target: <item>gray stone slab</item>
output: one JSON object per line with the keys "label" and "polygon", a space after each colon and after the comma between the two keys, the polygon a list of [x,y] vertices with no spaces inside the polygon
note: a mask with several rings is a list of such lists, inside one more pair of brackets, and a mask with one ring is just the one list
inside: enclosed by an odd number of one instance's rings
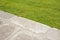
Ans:
{"label": "gray stone slab", "polygon": [[[46,33],[50,28],[49,26],[43,24],[30,20],[20,17],[15,16],[9,19],[11,22],[18,24],[17,25],[19,24],[20,25],[24,28],[25,27],[25,28],[30,30],[36,33],[40,33],[38,32],[42,33],[40,32]],[[14,20],[13,21],[13,19],[14,19]],[[42,30],[43,31],[41,31],[41,30]],[[23,26],[24,26],[24,27],[23,27]]]}
{"label": "gray stone slab", "polygon": [[7,25],[0,27],[0,40],[5,40],[5,38],[6,38],[13,32],[15,28],[11,26],[10,27]]}
{"label": "gray stone slab", "polygon": [[20,32],[19,32],[9,39],[12,40],[48,40],[48,38],[44,35],[46,34],[41,34],[39,37],[38,34],[34,34],[33,32],[30,32],[26,30],[25,32],[25,30]]}
{"label": "gray stone slab", "polygon": [[[17,24],[18,25],[22,26],[24,28],[25,27],[27,29],[31,30],[36,33],[42,32],[46,33],[47,31],[47,29],[48,31],[50,27],[47,26],[43,24],[30,20],[20,17],[15,16],[13,15],[13,17],[11,17],[12,14],[9,14],[5,12],[6,13],[2,12],[3,14],[4,15],[0,16],[4,18],[6,15],[6,19],[5,17],[6,20],[8,15],[8,18],[9,18],[10,15],[11,18],[10,19],[7,20],[11,20],[10,21]],[[37,28],[37,26],[38,26],[38,27]],[[42,30],[42,31],[41,32],[41,30]]]}
{"label": "gray stone slab", "polygon": [[13,26],[9,25],[5,25],[1,27],[0,28],[0,40],[4,40],[10,38],[8,37],[12,37],[16,32],[17,34],[17,31],[21,31],[21,30],[20,26],[12,25]]}
{"label": "gray stone slab", "polygon": [[[21,31],[22,29],[20,26],[13,23],[8,22],[7,24],[6,21],[9,21],[7,20],[6,19],[5,23],[4,22],[3,20],[3,23],[0,24],[0,40],[4,40],[10,38],[8,37],[12,37],[16,32],[17,34],[17,31]],[[5,24],[6,25],[2,25],[4,24]]]}
{"label": "gray stone slab", "polygon": [[50,29],[46,34],[47,38],[51,40],[60,40],[60,32],[59,34],[60,31],[54,28]]}
{"label": "gray stone slab", "polygon": [[28,32],[24,30],[24,31],[19,32],[16,34],[11,38],[9,39],[12,40],[41,40],[39,39],[36,37],[35,37],[33,33],[28,31]]}
{"label": "gray stone slab", "polygon": [[[32,40],[32,37],[23,33],[20,33],[20,34],[16,36],[13,40]],[[23,36],[22,37],[22,35],[23,35]]]}
{"label": "gray stone slab", "polygon": [[7,21],[9,20],[2,19],[4,18],[0,18],[0,26],[6,24],[10,23]]}
{"label": "gray stone slab", "polygon": [[15,16],[15,15],[10,14],[6,12],[0,11],[0,40],[60,40],[60,30],[56,29],[57,28],[52,28],[49,26],[45,25],[41,23],[36,22],[25,18]]}
{"label": "gray stone slab", "polygon": [[9,12],[0,11],[0,17],[5,19],[9,19],[9,18],[13,17],[13,15],[8,13]]}

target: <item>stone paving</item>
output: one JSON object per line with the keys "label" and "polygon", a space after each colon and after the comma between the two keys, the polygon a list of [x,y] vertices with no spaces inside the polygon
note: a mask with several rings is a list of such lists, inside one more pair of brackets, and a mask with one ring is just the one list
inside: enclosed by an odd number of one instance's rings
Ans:
{"label": "stone paving", "polygon": [[0,11],[0,40],[60,40],[60,30],[59,30],[55,28],[51,28],[51,27],[37,22],[24,18],[15,16],[16,15],[11,14],[6,12]]}

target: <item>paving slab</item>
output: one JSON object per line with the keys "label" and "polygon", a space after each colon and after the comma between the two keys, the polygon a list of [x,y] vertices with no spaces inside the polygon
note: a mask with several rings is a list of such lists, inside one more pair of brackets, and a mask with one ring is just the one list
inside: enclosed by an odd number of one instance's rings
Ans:
{"label": "paving slab", "polygon": [[9,24],[0,26],[0,40],[4,40],[9,37],[11,36],[12,37],[18,30],[22,31],[21,30],[20,26],[10,23]]}
{"label": "paving slab", "polygon": [[47,38],[51,40],[60,40],[60,34],[58,30],[54,28],[52,29],[50,29],[46,34]]}
{"label": "paving slab", "polygon": [[9,12],[4,12],[0,10],[0,17],[6,19],[8,19],[14,16],[14,15],[7,13]]}
{"label": "paving slab", "polygon": [[51,28],[50,26],[40,23],[30,20],[25,18],[19,17],[15,15],[8,13],[9,12],[0,11],[0,40],[60,40],[60,30],[59,30],[55,28]]}

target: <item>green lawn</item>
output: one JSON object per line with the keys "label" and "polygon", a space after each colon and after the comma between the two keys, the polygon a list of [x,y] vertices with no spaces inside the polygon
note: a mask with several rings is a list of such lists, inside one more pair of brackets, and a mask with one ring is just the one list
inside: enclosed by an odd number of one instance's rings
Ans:
{"label": "green lawn", "polygon": [[0,0],[0,10],[3,10],[16,15],[19,16],[23,17],[36,21],[50,26],[53,27],[60,29],[60,0]]}

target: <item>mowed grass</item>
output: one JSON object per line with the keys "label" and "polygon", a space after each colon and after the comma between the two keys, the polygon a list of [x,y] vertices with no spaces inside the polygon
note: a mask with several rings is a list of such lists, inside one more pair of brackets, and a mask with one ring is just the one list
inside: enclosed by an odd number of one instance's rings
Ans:
{"label": "mowed grass", "polygon": [[39,22],[50,26],[56,28],[60,29],[60,0],[0,0],[0,10],[3,10],[16,15],[19,16],[33,20]]}

